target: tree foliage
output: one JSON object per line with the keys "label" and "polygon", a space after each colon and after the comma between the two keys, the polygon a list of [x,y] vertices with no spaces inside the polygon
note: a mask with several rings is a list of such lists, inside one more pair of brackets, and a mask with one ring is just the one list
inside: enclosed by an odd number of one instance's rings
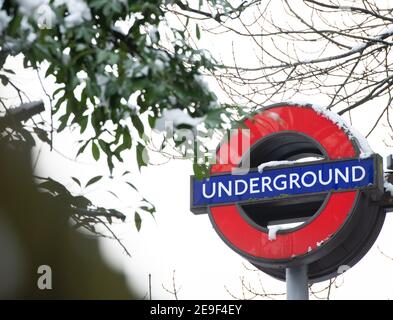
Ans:
{"label": "tree foliage", "polygon": [[[54,78],[57,88],[54,92],[47,92],[51,114],[51,123],[39,120],[28,126],[15,121],[10,121],[3,137],[12,143],[23,142],[34,147],[36,138],[53,145],[53,135],[71,127],[79,128],[80,134],[78,155],[88,152],[96,161],[105,158],[111,175],[116,163],[122,162],[126,151],[133,152],[139,168],[149,165],[148,147],[156,120],[163,116],[164,110],[179,109],[191,119],[205,119],[204,128],[213,129],[226,126],[220,114],[229,114],[230,106],[218,103],[216,96],[209,88],[202,74],[212,74],[218,65],[207,51],[198,49],[191,40],[189,33],[189,22],[173,24],[167,18],[173,9],[192,10],[181,1],[155,0],[117,0],[113,1],[99,0],[74,0],[70,1],[56,0],[7,0],[1,1],[0,48],[0,77],[5,88],[17,92],[21,104],[30,99],[14,81],[14,71],[5,67],[8,57],[22,54],[24,67],[39,70],[46,67],[45,76]],[[73,195],[59,183],[49,177],[40,182],[40,187],[55,197],[61,196],[67,198],[77,226],[81,225],[92,231],[103,214],[110,223],[113,218],[124,219],[124,215],[114,210],[95,207],[86,197]],[[220,8],[220,16],[231,15],[235,9],[226,1],[210,1],[200,1],[199,6],[211,6]],[[135,223],[139,231],[141,224],[140,212],[154,213],[155,207],[144,197],[135,215]],[[180,140],[174,142],[174,147],[184,153],[193,152],[195,148],[192,142],[184,144],[180,134]],[[197,174],[206,173],[206,165],[203,158],[194,168]],[[5,112],[15,105],[7,105],[6,99],[0,99]],[[193,129],[186,124],[177,123],[180,129]],[[198,25],[194,24],[197,39],[201,37]],[[77,177],[71,177],[75,184],[82,186]],[[162,149],[168,141],[177,137],[171,136],[163,142]],[[84,187],[99,181],[93,178]],[[129,182],[133,189],[138,190]]]}
{"label": "tree foliage", "polygon": [[[52,25],[47,27],[39,25],[39,5],[30,16],[22,13],[17,1],[6,1],[4,7],[8,15],[13,17],[4,35],[2,50],[3,64],[7,55],[24,54],[24,66],[36,68],[44,61],[50,64],[45,74],[55,76],[59,88],[52,94],[56,101],[53,107],[53,113],[58,115],[60,124],[56,132],[60,132],[69,125],[78,124],[82,134],[89,125],[94,129],[94,135],[81,143],[80,152],[88,151],[87,145],[91,144],[91,153],[97,161],[102,153],[106,155],[109,169],[113,170],[113,160],[122,161],[122,152],[131,148],[133,144],[138,145],[137,152],[142,153],[146,142],[143,138],[146,125],[154,125],[155,118],[159,117],[162,109],[178,108],[187,110],[192,117],[200,117],[209,113],[209,109],[216,100],[215,94],[207,90],[200,78],[201,68],[212,71],[213,64],[203,51],[195,49],[187,42],[185,30],[180,30],[165,23],[164,16],[165,1],[111,1],[93,0],[87,2],[88,6],[86,10],[89,14],[76,24],[67,23],[67,18],[73,13],[65,1],[54,1],[48,6],[55,16],[42,21]],[[115,23],[130,24],[127,33]],[[170,43],[161,39],[161,34],[166,33],[171,38]],[[131,127],[136,130],[139,136],[130,136]],[[147,123],[141,120],[145,115],[151,120]],[[107,124],[114,124],[111,128]]]}

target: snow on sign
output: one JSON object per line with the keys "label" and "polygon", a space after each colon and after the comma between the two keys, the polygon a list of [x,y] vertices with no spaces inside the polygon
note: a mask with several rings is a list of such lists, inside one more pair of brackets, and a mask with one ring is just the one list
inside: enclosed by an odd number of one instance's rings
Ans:
{"label": "snow on sign", "polygon": [[[242,126],[221,143],[216,152],[216,163],[210,167],[210,177],[201,180],[191,177],[191,211],[197,214],[208,213],[214,229],[229,247],[265,272],[279,279],[285,279],[285,268],[303,264],[308,264],[308,278],[314,282],[324,280],[336,275],[340,265],[352,266],[362,258],[374,242],[382,227],[384,219],[384,212],[377,203],[383,192],[383,170],[380,156],[372,152],[365,139],[358,134],[338,116],[315,106],[290,103],[285,103],[264,108],[245,120]],[[239,141],[247,141],[247,145],[239,147]]]}

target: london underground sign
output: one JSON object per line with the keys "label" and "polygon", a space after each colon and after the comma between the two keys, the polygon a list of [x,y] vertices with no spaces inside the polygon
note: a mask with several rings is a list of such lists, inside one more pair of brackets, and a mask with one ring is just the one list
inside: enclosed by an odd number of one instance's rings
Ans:
{"label": "london underground sign", "polygon": [[[213,226],[218,234],[230,248],[248,260],[263,271],[279,279],[285,279],[285,268],[307,265],[310,282],[322,281],[336,275],[340,266],[352,266],[361,259],[372,245],[381,230],[385,214],[378,202],[383,193],[383,170],[380,156],[370,153],[361,137],[357,136],[337,117],[310,106],[285,103],[262,109],[244,121],[242,128],[232,133],[217,149],[216,162],[210,169],[210,177],[201,180],[191,177],[191,211],[197,214],[208,213]],[[239,148],[239,141],[249,140],[245,148]]]}

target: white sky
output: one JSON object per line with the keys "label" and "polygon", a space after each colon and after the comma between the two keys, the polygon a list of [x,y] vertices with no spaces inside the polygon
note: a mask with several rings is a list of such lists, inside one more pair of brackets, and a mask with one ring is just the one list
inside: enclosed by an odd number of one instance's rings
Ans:
{"label": "white sky", "polygon": [[[211,225],[207,215],[194,216],[189,210],[189,177],[192,173],[192,162],[178,160],[162,165],[143,168],[141,176],[138,174],[133,155],[130,155],[122,168],[116,168],[117,173],[127,169],[134,173],[132,180],[144,196],[155,204],[157,209],[155,220],[147,215],[143,216],[142,228],[139,234],[135,229],[131,207],[135,201],[135,196],[130,188],[119,180],[104,179],[98,184],[87,190],[87,196],[98,204],[109,208],[116,207],[130,213],[126,223],[118,223],[113,228],[131,253],[133,258],[127,257],[115,241],[100,239],[100,247],[107,262],[115,268],[126,273],[129,282],[142,299],[148,291],[148,274],[152,275],[152,298],[173,299],[173,295],[166,292],[161,285],[171,289],[173,270],[176,270],[176,281],[179,299],[231,299],[225,288],[237,296],[242,297],[240,277],[251,283],[255,290],[261,292],[260,279],[267,292],[278,293],[285,293],[285,284],[261,273],[247,270],[246,266],[253,269],[246,261],[228,248],[216,234]],[[393,261],[383,256],[377,249],[377,245],[387,254],[393,257],[393,232],[393,218],[387,213],[386,222],[376,244],[362,261],[340,278],[341,288],[332,290],[331,299],[393,299]],[[55,136],[54,147],[64,155],[54,152],[49,152],[48,146],[42,145],[37,166],[37,173],[44,176],[50,176],[64,183],[74,191],[78,190],[70,177],[75,176],[84,182],[98,174],[108,175],[105,162],[101,160],[97,163],[88,156],[83,156],[74,161],[78,134],[66,130],[61,134]],[[34,72],[21,69],[21,59],[10,59],[8,67],[18,70],[16,80],[33,99],[42,99],[44,95]],[[368,132],[372,120],[377,118],[379,114],[375,110],[384,107],[376,105],[374,110],[360,108],[353,114],[354,126],[363,133]],[[369,139],[371,147],[377,152],[384,156],[393,151],[385,146],[381,137],[386,137],[388,132],[385,127],[381,126]],[[214,42],[208,37],[202,40],[206,46],[211,45],[217,50],[228,47],[228,43]],[[323,105],[324,101],[318,95],[311,98],[299,97],[299,99]],[[122,200],[122,204],[105,190],[114,191]],[[249,54],[246,47],[240,45],[243,51],[242,55],[246,61]],[[45,81],[47,88],[54,88],[50,78]],[[159,157],[152,156],[153,161],[160,161]],[[212,87],[220,95],[216,86],[212,82]],[[326,283],[317,286],[323,287]]]}

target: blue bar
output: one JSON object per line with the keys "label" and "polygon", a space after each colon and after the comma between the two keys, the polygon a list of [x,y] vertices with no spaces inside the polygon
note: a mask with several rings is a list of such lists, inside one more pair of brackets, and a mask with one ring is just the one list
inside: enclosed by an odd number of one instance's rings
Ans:
{"label": "blue bar", "polygon": [[367,187],[374,185],[375,177],[374,158],[369,158],[365,159],[355,159],[307,164],[275,169],[265,169],[262,173],[254,171],[241,175],[234,175],[228,174],[218,175],[214,175],[206,179],[201,180],[193,179],[193,196],[192,203],[195,207],[202,206],[240,202],[279,197],[286,195],[297,195],[326,192],[334,190],[348,190]]}

